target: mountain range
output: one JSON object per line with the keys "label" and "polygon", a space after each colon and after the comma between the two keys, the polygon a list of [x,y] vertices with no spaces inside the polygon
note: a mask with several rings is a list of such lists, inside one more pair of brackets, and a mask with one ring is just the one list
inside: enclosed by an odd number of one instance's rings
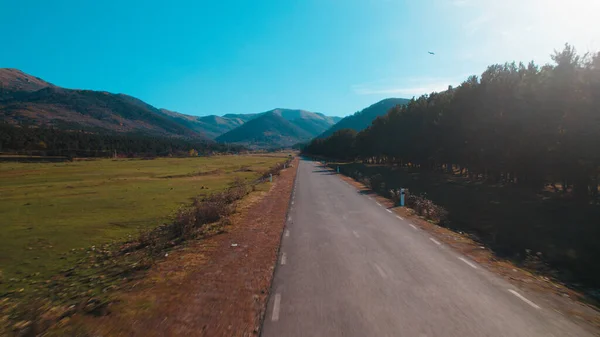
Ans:
{"label": "mountain range", "polygon": [[[277,109],[261,113],[215,115],[205,116],[192,116],[165,109],[159,109],[132,96],[101,91],[70,89],[60,87],[16,69],[1,68],[0,73],[0,120],[10,124],[42,125],[67,130],[84,130],[90,132],[133,133],[239,143],[253,147],[282,147],[313,138],[326,130],[341,119],[303,110]],[[251,125],[243,126],[256,119]],[[237,132],[229,133],[239,128]]]}
{"label": "mountain range", "polygon": [[327,116],[321,113],[295,109],[284,109],[280,108],[260,113],[196,116],[188,115],[166,109],[160,109],[132,96],[101,91],[62,88],[44,80],[16,69],[0,68],[0,121],[11,124],[47,126],[63,130],[81,130],[94,133],[131,133],[240,144],[252,148],[268,148],[289,147],[295,144],[306,142],[316,137],[326,137],[341,129],[350,128],[359,131],[369,126],[376,117],[383,115],[395,105],[408,103],[407,99],[391,98],[380,101],[363,110],[345,118]]}
{"label": "mountain range", "polygon": [[203,132],[194,130],[164,114],[158,109],[136,98],[122,94],[115,94],[101,91],[68,89],[59,87],[15,69],[0,69],[0,117],[2,121],[12,124],[44,125],[67,130],[83,130],[91,132],[130,132],[145,133],[155,135],[185,137],[203,139],[209,139]]}

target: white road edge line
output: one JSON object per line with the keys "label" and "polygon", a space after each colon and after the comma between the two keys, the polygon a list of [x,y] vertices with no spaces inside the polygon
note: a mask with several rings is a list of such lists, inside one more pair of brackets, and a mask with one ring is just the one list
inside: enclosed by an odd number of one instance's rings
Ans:
{"label": "white road edge line", "polygon": [[433,238],[429,238],[431,241],[438,245],[440,245],[442,244]]}
{"label": "white road edge line", "polygon": [[373,199],[369,196],[366,197],[371,200]]}
{"label": "white road edge line", "polygon": [[458,257],[458,259],[462,261],[471,267],[475,269],[477,269],[477,266],[471,262],[466,259],[462,257]]}
{"label": "white road edge line", "polygon": [[511,289],[508,289],[509,293],[510,292],[517,297],[531,306],[537,309],[540,309],[540,307],[517,292]]}
{"label": "white road edge line", "polygon": [[273,310],[272,315],[272,321],[278,321],[279,317],[280,305],[281,300],[281,296],[278,292],[278,294],[275,294]]}
{"label": "white road edge line", "polygon": [[377,205],[381,207],[383,206],[379,203],[377,202],[376,202]]}
{"label": "white road edge line", "polygon": [[399,216],[395,216],[399,219],[402,220],[403,220],[405,219]]}
{"label": "white road edge line", "polygon": [[294,201],[292,200],[291,204],[294,205]]}
{"label": "white road edge line", "polygon": [[387,209],[386,210],[387,212],[392,213],[393,213],[391,210]]}
{"label": "white road edge line", "polygon": [[287,260],[287,257],[285,251],[283,254],[282,252],[281,261],[281,265],[285,265]]}
{"label": "white road edge line", "polygon": [[380,275],[384,278],[386,278],[386,275],[384,271],[382,270],[380,266],[374,263],[375,268],[376,268]]}
{"label": "white road edge line", "polygon": [[358,238],[360,237],[358,233],[356,231],[352,231],[355,237]]}
{"label": "white road edge line", "polygon": [[285,232],[285,237],[289,237],[290,233],[290,231],[286,229]]}
{"label": "white road edge line", "polygon": [[288,221],[291,221],[292,219],[290,215],[288,218]]}
{"label": "white road edge line", "polygon": [[408,224],[414,229],[417,230],[417,227],[412,224]]}

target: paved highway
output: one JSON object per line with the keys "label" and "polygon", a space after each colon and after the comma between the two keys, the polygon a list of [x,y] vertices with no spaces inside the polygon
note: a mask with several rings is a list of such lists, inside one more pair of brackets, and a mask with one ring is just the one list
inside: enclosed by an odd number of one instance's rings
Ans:
{"label": "paved highway", "polygon": [[336,176],[310,161],[300,161],[297,179],[288,220],[282,241],[279,259],[262,331],[263,337],[324,336],[403,336],[414,337],[437,336],[586,336],[592,335],[561,315],[547,308],[531,294],[525,293],[435,240],[428,235],[379,205]]}

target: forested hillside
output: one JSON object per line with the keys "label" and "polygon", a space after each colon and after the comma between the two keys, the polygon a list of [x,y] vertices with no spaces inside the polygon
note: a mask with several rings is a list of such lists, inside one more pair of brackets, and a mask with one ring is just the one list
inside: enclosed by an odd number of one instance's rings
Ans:
{"label": "forested hillside", "polygon": [[[579,56],[573,47],[567,45],[552,55],[553,64],[541,66],[535,64],[511,63],[491,65],[479,76],[471,76],[459,86],[440,93],[433,93],[411,100],[408,105],[395,107],[387,114],[374,120],[371,126],[358,134],[349,130],[342,130],[325,139],[315,139],[305,149],[305,153],[347,160],[359,160],[367,164],[388,164],[413,172],[443,172],[467,179],[460,182],[464,192],[484,186],[494,186],[493,192],[478,190],[479,197],[504,207],[504,214],[513,211],[503,202],[527,204],[531,217],[537,213],[560,222],[540,224],[527,216],[500,224],[490,213],[485,220],[461,224],[474,229],[511,253],[524,254],[525,249],[538,249],[559,265],[572,267],[581,276],[600,283],[600,269],[592,265],[600,256],[600,251],[590,238],[599,236],[598,217],[600,161],[600,54]],[[520,199],[528,190],[538,195],[535,204],[532,198]],[[470,205],[454,205],[455,215]],[[512,187],[510,194],[499,191]],[[445,200],[443,191],[440,195],[439,203]],[[470,213],[477,212],[477,208],[471,208]],[[507,198],[496,198],[503,193]],[[453,209],[449,209],[452,219]]]}
{"label": "forested hillside", "polygon": [[16,125],[21,124],[51,127],[64,130],[84,130],[88,132],[118,132],[125,133],[130,132],[158,136],[192,138],[204,140],[208,139],[202,130],[191,129],[180,120],[169,118],[158,109],[138,99],[128,95],[110,93],[102,91],[69,89],[58,87],[43,80],[15,69],[0,68],[0,121]]}
{"label": "forested hillside", "polygon": [[339,121],[320,135],[319,138],[324,138],[330,136],[335,132],[344,129],[351,129],[357,131],[361,131],[369,126],[374,119],[379,116],[385,115],[392,107],[408,103],[410,100],[402,98],[387,98],[376,103],[362,110],[344,118]]}

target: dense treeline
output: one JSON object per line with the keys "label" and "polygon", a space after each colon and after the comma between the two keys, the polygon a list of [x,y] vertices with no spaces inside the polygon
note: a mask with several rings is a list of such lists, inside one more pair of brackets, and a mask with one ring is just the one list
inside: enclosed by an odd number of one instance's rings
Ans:
{"label": "dense treeline", "polygon": [[0,122],[0,152],[11,153],[21,153],[51,156],[88,157],[103,157],[112,156],[115,152],[120,156],[134,157],[200,154],[209,154],[215,152],[237,152],[244,149],[240,146],[215,143],[191,139],[163,137],[129,133],[113,133],[107,132],[99,133],[84,131],[67,131],[44,127],[18,126]]}
{"label": "dense treeline", "polygon": [[350,131],[341,131],[327,139],[315,139],[305,149],[306,153],[344,159],[359,159],[368,163],[392,163],[430,169],[457,171],[474,179],[541,189],[546,185],[582,201],[597,201],[600,159],[600,54],[579,56],[573,47],[566,45],[562,51],[556,51],[552,58],[555,64],[540,67],[534,64],[512,63],[492,65],[479,77],[473,75],[456,88],[449,87],[447,91],[427,95],[411,100],[409,104],[391,109],[388,114],[373,121],[371,126],[354,136]]}

